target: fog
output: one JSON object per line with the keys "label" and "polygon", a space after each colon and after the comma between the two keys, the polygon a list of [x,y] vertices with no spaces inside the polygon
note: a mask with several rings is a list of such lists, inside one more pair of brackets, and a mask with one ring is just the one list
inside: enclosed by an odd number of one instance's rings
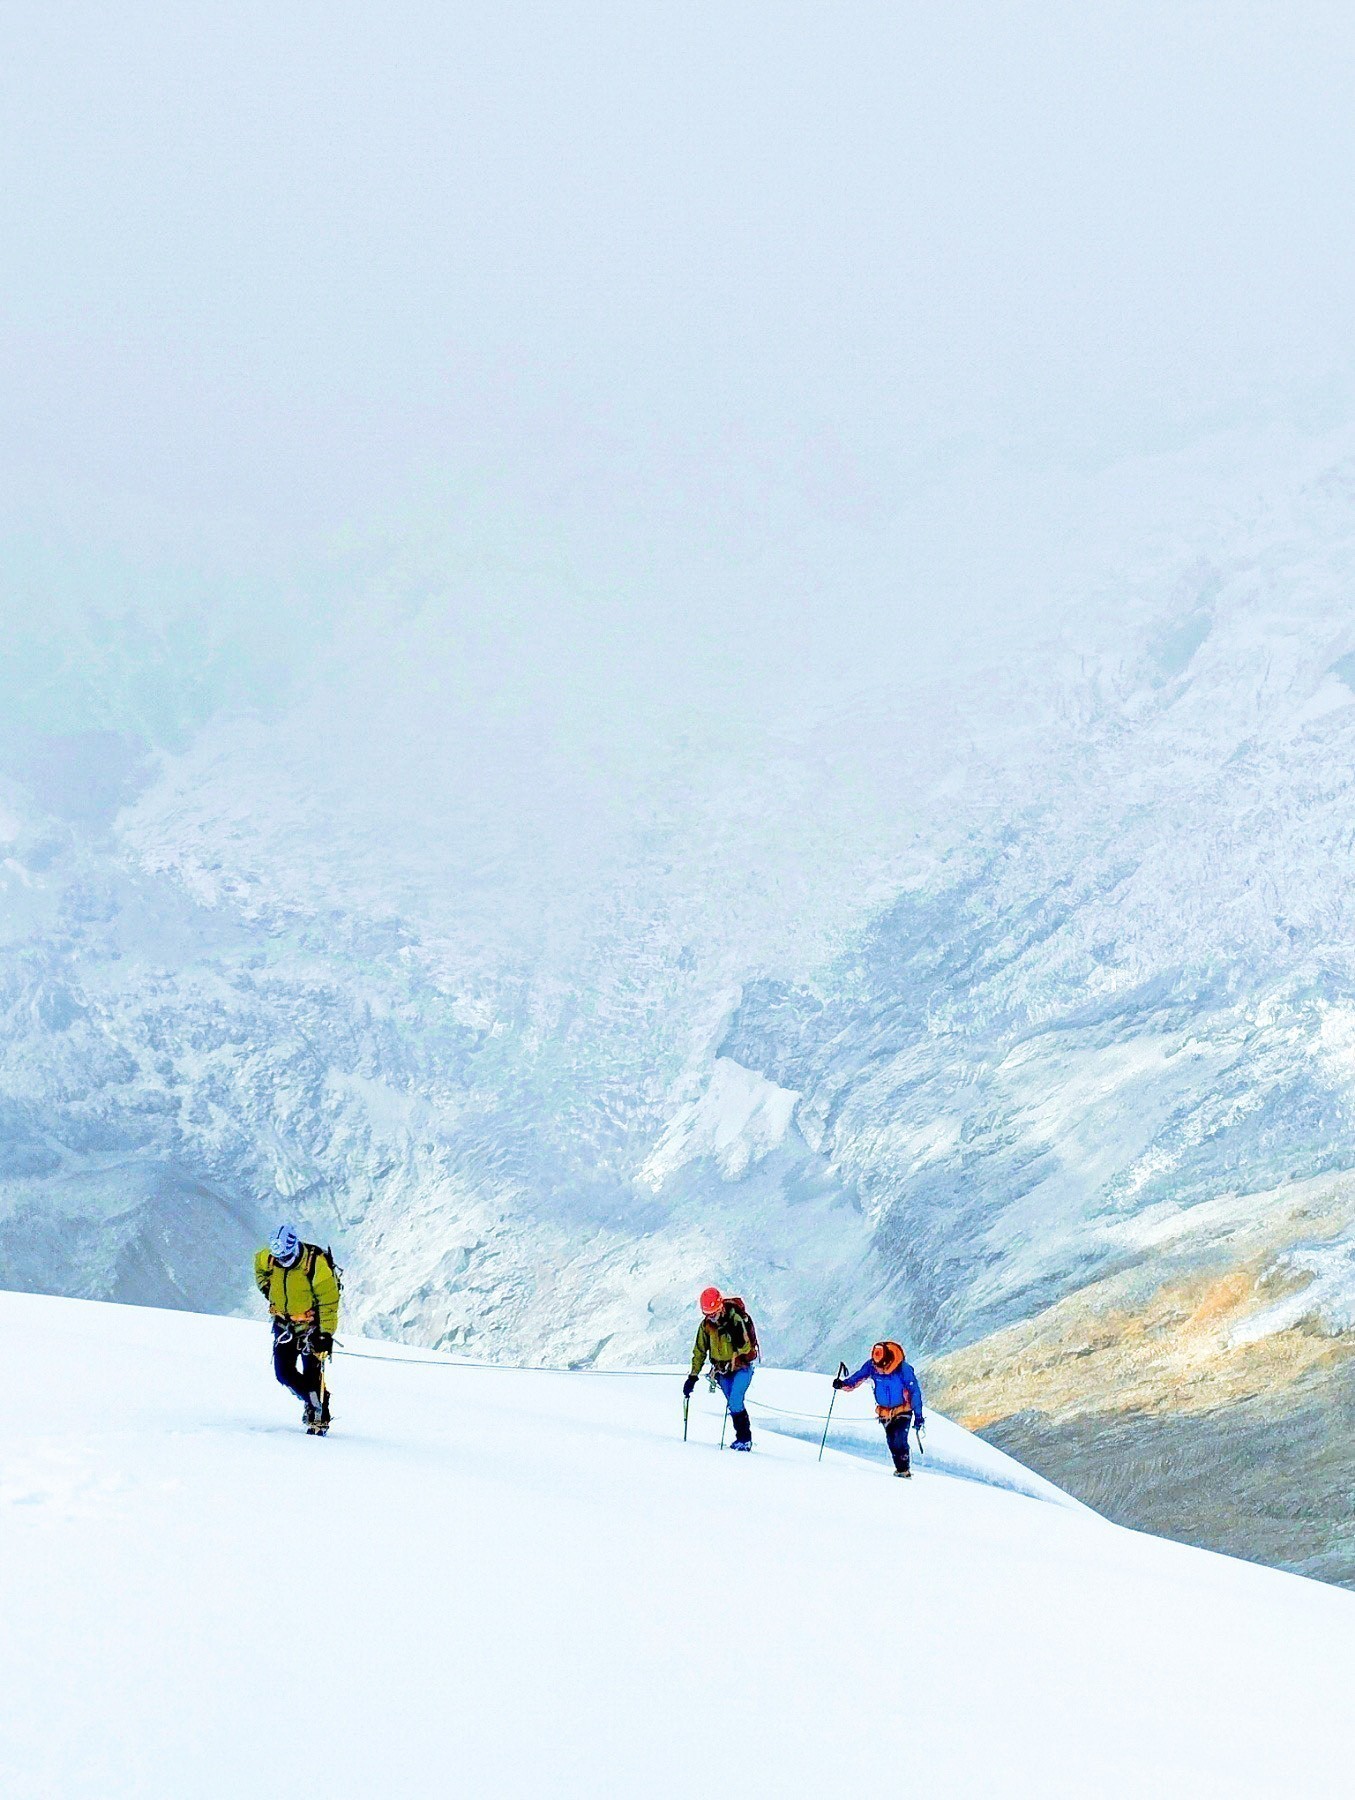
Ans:
{"label": "fog", "polygon": [[47,6],[12,0],[0,31],[4,158],[0,449],[10,720],[109,726],[121,706],[138,731],[178,743],[218,704],[263,705],[354,610],[392,625],[434,607],[447,632],[419,634],[419,653],[459,667],[466,644],[493,641],[494,681],[528,695],[567,676],[595,696],[701,692],[776,711],[811,671],[866,676],[1023,622],[1023,608],[1077,573],[1067,559],[1127,460],[1175,450],[1216,433],[1324,430],[1349,416],[1355,282],[1350,193],[1355,159],[1355,16],[1340,4],[572,5]]}

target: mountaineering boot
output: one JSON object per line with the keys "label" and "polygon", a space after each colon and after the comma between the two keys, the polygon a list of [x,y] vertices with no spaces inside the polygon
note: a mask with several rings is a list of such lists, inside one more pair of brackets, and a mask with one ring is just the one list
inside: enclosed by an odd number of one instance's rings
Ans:
{"label": "mountaineering boot", "polygon": [[908,1468],[895,1468],[893,1472],[896,1478],[907,1479],[911,1479],[911,1470]]}
{"label": "mountaineering boot", "polygon": [[731,1447],[736,1450],[747,1451],[751,1449],[751,1426],[747,1409],[743,1409],[731,1413],[730,1417],[734,1428],[735,1438]]}
{"label": "mountaineering boot", "polygon": [[736,1439],[732,1443],[730,1447],[733,1451],[750,1452],[752,1447],[751,1440],[747,1439]]}

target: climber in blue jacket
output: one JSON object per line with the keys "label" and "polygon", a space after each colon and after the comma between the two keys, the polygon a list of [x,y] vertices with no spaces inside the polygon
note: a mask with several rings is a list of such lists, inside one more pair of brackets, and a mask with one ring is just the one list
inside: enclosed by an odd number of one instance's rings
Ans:
{"label": "climber in blue jacket", "polygon": [[911,1424],[921,1433],[924,1425],[922,1391],[915,1371],[898,1343],[886,1340],[873,1345],[870,1357],[853,1375],[837,1377],[832,1384],[836,1390],[851,1391],[869,1377],[873,1383],[877,1414],[883,1426],[897,1477],[911,1477],[908,1431]]}

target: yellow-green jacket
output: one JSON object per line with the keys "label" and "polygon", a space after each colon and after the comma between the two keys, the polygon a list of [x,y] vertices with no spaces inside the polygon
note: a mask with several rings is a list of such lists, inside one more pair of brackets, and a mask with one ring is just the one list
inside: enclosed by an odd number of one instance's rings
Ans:
{"label": "yellow-green jacket", "polygon": [[317,1322],[320,1330],[333,1336],[338,1326],[340,1291],[332,1263],[324,1251],[314,1245],[302,1244],[299,1260],[291,1268],[284,1268],[265,1247],[257,1252],[254,1265],[255,1282],[274,1315],[300,1322]]}
{"label": "yellow-green jacket", "polygon": [[756,1333],[746,1313],[739,1307],[727,1303],[721,1313],[714,1319],[703,1318],[696,1334],[691,1365],[692,1375],[700,1375],[708,1356],[716,1372],[729,1373],[750,1366],[759,1354]]}

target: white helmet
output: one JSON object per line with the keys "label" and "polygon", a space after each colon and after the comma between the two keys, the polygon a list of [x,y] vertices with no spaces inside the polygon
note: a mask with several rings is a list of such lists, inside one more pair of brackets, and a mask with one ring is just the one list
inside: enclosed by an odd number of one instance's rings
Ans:
{"label": "white helmet", "polygon": [[299,1258],[301,1250],[301,1241],[295,1228],[292,1224],[284,1222],[277,1227],[269,1243],[269,1250],[274,1259],[284,1266],[291,1267]]}

